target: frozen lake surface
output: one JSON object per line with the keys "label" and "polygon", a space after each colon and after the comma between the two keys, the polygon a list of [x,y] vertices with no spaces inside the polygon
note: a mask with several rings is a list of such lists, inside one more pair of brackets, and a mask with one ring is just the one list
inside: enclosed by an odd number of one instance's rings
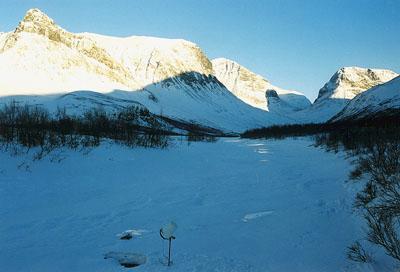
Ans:
{"label": "frozen lake surface", "polygon": [[[147,257],[146,263],[131,269],[135,271],[354,271],[357,267],[347,261],[345,255],[346,247],[361,235],[361,221],[352,211],[354,188],[346,182],[351,166],[343,153],[333,154],[314,147],[312,139],[263,140],[219,139],[216,143],[175,141],[168,149],[132,149],[107,142],[87,153],[60,149],[40,161],[31,161],[32,153],[13,156],[5,152],[0,153],[0,271],[126,271],[115,260],[103,258],[108,252],[125,252]],[[173,244],[173,264],[169,269],[163,265],[166,248],[159,235],[159,228],[172,219],[178,226]],[[121,241],[118,236],[126,230],[132,231],[133,239]]]}

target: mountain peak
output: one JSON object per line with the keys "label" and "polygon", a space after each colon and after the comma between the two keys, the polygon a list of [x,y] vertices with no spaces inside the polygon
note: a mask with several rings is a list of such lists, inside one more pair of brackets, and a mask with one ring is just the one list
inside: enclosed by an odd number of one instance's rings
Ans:
{"label": "mountain peak", "polygon": [[24,31],[29,32],[36,32],[39,34],[43,34],[43,30],[46,28],[50,27],[54,27],[55,25],[54,21],[48,16],[40,10],[36,8],[32,8],[34,9],[29,9],[26,13],[23,19],[19,24],[16,30],[16,32],[20,32]]}
{"label": "mountain peak", "polygon": [[36,22],[40,21],[53,22],[53,20],[38,8],[32,8],[27,11],[23,19],[24,22]]}
{"label": "mountain peak", "polygon": [[15,31],[15,33],[27,32],[32,33],[48,36],[54,34],[55,32],[59,32],[60,28],[55,24],[53,20],[40,10],[36,8],[28,10],[25,15],[23,19],[19,24]]}

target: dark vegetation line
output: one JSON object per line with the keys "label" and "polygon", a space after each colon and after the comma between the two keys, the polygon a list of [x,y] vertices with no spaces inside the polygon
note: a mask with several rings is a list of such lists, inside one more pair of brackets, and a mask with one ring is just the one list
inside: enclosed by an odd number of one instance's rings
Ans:
{"label": "dark vegetation line", "polygon": [[51,115],[49,111],[39,106],[30,106],[26,105],[22,106],[15,102],[12,102],[0,108],[0,126],[3,128],[27,128],[59,131],[61,133],[76,133],[97,136],[108,135],[112,137],[120,135],[122,131],[135,132],[147,132],[151,131],[155,134],[172,134],[163,123],[159,122],[157,116],[151,113],[147,109],[137,106],[132,106],[110,114],[101,108],[90,109],[79,116],[72,116],[67,114],[65,109],[58,108],[55,114]]}
{"label": "dark vegetation line", "polygon": [[175,135],[166,129],[168,129],[167,125],[159,121],[156,116],[152,114],[146,109],[137,106],[133,106],[112,114],[107,114],[103,109],[93,109],[86,112],[81,116],[73,116],[67,115],[65,109],[58,109],[55,115],[51,115],[47,110],[37,106],[22,106],[15,102],[11,102],[0,109],[0,143],[4,149],[17,144],[27,148],[40,147],[42,151],[41,154],[44,155],[55,148],[64,146],[71,148],[88,147],[99,146],[101,139],[107,138],[128,146],[135,146],[165,148],[168,144],[168,136]]}
{"label": "dark vegetation line", "polygon": [[275,126],[249,130],[240,135],[244,138],[277,138],[309,136],[324,133],[330,133],[341,134],[352,136],[355,134],[361,134],[369,132],[376,133],[377,130],[382,129],[386,132],[393,132],[394,135],[399,131],[400,125],[400,110],[397,115],[382,115],[372,118],[367,118],[356,120],[349,120],[338,122],[332,122],[317,124],[300,124],[279,126]]}
{"label": "dark vegetation line", "polygon": [[[171,136],[184,136],[188,142],[199,141],[215,141],[215,135],[221,136],[225,135],[221,131],[196,124],[173,119],[153,114],[143,107],[139,106],[133,106],[121,109],[112,113],[107,113],[104,109],[98,108],[91,109],[78,116],[68,115],[65,109],[59,108],[52,114],[47,110],[39,106],[21,105],[14,101],[0,108],[0,148],[9,149],[19,147],[29,148],[39,147],[39,151],[36,156],[38,160],[56,148],[65,147],[74,149],[99,146],[102,139],[110,139],[117,143],[132,147],[166,148],[170,144]],[[173,131],[174,128],[180,129],[179,133]]]}

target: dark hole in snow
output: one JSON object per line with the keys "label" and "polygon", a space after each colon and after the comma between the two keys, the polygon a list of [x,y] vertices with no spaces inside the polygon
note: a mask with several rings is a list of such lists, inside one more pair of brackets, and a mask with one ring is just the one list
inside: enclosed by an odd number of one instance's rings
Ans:
{"label": "dark hole in snow", "polygon": [[110,258],[115,260],[118,261],[121,266],[128,268],[133,268],[141,265],[146,263],[147,259],[148,258],[144,255],[135,253],[113,252],[108,252],[110,253],[105,254],[104,259],[106,259]]}
{"label": "dark hole in snow", "polygon": [[120,265],[125,267],[128,268],[133,268],[138,266],[141,264],[127,263],[120,263]]}
{"label": "dark hole in snow", "polygon": [[128,233],[121,235],[120,239],[123,240],[129,240],[133,238],[133,235],[131,233]]}

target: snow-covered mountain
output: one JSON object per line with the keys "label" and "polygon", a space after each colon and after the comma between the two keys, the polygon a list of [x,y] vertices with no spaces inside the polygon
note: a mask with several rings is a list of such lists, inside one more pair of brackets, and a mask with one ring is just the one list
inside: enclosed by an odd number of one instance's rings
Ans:
{"label": "snow-covered mountain", "polygon": [[372,69],[356,67],[345,67],[337,71],[327,83],[320,90],[317,98],[315,102],[316,104],[325,99],[351,99],[362,92],[375,86],[387,82],[399,75],[394,72],[389,70],[379,69]]}
{"label": "snow-covered mountain", "polygon": [[337,71],[325,85],[320,90],[317,98],[311,107],[303,111],[299,112],[298,117],[302,122],[312,122],[317,123],[326,122],[346,107],[347,104],[355,97],[359,94],[375,86],[389,81],[399,75],[391,70],[377,69],[372,69],[356,67],[344,67]]}
{"label": "snow-covered mountain", "polygon": [[110,37],[88,33],[77,34],[69,32],[55,24],[53,20],[38,9],[30,9],[14,32],[5,33],[0,36],[0,98],[0,102],[14,99],[28,103],[41,104],[52,109],[58,106],[67,107],[67,112],[78,114],[84,109],[100,106],[113,109],[131,104],[141,104],[152,112],[177,120],[214,128],[229,132],[238,132],[251,128],[289,122],[289,119],[273,113],[269,113],[249,106],[233,95],[213,74],[213,65],[198,46],[185,40],[133,36],[125,38]]}
{"label": "snow-covered mountain", "polygon": [[252,106],[265,110],[282,114],[307,108],[311,105],[310,101],[302,94],[296,91],[286,90],[273,85],[266,79],[234,61],[223,58],[217,58],[212,61],[214,72],[216,76],[233,94],[246,103]]}
{"label": "snow-covered mountain", "polygon": [[348,103],[348,104],[339,114],[334,117],[332,121],[348,120],[350,119],[352,120],[364,118],[370,118],[377,117],[381,115],[388,115],[392,114],[396,112],[398,113],[400,109],[400,76],[399,76],[386,83],[376,86],[358,95]]}
{"label": "snow-covered mountain", "polygon": [[110,111],[134,105],[147,108],[153,113],[176,121],[229,132],[240,132],[252,128],[291,123],[325,122],[337,114],[357,95],[370,88],[388,81],[399,75],[394,72],[387,70],[348,67],[340,69],[320,91],[318,97],[312,106],[307,98],[299,92],[282,89],[273,85],[262,77],[233,61],[221,58],[210,61],[196,44],[180,39],[167,39],[138,36],[122,38],[105,36],[91,33],[72,33],[60,27],[50,18],[38,9],[30,9],[14,31],[0,34],[0,104],[15,100],[22,103],[40,105],[52,110],[64,106],[69,114],[80,114],[85,110],[96,107],[101,107]]}

